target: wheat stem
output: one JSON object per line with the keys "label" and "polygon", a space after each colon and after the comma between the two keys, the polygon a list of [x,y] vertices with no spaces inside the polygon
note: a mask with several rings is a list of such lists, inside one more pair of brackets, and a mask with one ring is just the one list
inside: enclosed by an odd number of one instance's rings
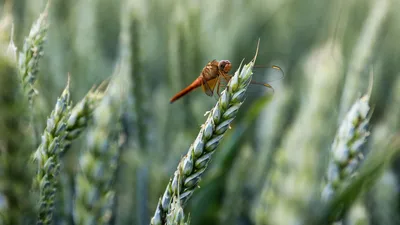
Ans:
{"label": "wheat stem", "polygon": [[364,23],[360,34],[352,52],[352,55],[348,63],[348,68],[346,73],[346,77],[340,103],[339,120],[340,122],[350,107],[352,102],[357,98],[357,92],[366,79],[362,77],[363,71],[370,64],[370,60],[374,57],[374,50],[376,47],[379,39],[382,34],[381,30],[387,20],[391,7],[392,1],[388,0],[375,0],[370,2],[370,10]]}
{"label": "wheat stem", "polygon": [[171,200],[174,198],[179,198],[180,204],[184,206],[191,196],[197,187],[202,175],[211,159],[213,154],[231,123],[234,119],[239,109],[245,98],[245,93],[252,77],[252,71],[257,54],[253,60],[242,68],[240,66],[230,81],[226,89],[222,92],[220,97],[214,108],[209,111],[207,120],[203,125],[196,139],[189,149],[187,153],[181,160],[172,178],[171,178],[163,195],[159,200],[157,208],[153,217],[150,223],[157,225],[166,223],[166,219],[167,213],[171,211]]}

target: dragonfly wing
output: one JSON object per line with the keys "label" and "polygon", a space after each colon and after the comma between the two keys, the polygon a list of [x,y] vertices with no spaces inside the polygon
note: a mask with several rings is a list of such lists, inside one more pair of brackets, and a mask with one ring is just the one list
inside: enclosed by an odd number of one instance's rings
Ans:
{"label": "dragonfly wing", "polygon": [[219,94],[226,88],[228,83],[232,76],[227,74],[221,74],[219,77],[218,87],[217,90]]}
{"label": "dragonfly wing", "polygon": [[215,87],[218,80],[219,79],[215,78],[207,81],[204,79],[203,78],[202,87],[203,90],[208,96],[212,96],[213,95],[213,91]]}

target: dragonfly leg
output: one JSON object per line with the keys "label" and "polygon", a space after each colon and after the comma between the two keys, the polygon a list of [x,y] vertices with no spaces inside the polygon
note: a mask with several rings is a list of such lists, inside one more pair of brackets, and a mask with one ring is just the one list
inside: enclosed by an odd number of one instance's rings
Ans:
{"label": "dragonfly leg", "polygon": [[217,93],[220,98],[220,84],[222,83],[218,82],[217,87]]}

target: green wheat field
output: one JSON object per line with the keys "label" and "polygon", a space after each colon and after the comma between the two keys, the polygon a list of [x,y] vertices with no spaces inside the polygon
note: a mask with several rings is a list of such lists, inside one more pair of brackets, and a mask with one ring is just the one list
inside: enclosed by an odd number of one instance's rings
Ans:
{"label": "green wheat field", "polygon": [[[252,225],[400,225],[400,0],[232,0],[0,0],[0,225],[37,224],[71,225],[124,224],[181,225],[223,224]],[[213,97],[209,97],[199,88],[170,105],[170,98],[198,77],[204,66],[213,59],[232,61],[231,80]],[[274,90],[251,84],[254,80],[270,83]]]}

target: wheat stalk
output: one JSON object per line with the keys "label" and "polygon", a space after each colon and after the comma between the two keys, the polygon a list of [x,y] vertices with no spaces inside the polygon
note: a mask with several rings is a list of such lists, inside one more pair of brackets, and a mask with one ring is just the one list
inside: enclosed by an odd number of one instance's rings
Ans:
{"label": "wheat stalk", "polygon": [[236,116],[239,109],[245,98],[245,93],[252,77],[252,71],[257,55],[258,47],[254,58],[246,65],[241,69],[241,64],[228,84],[226,89],[222,92],[220,97],[214,108],[209,111],[207,120],[203,125],[196,139],[189,149],[187,153],[181,160],[172,178],[171,178],[163,195],[160,199],[154,215],[151,220],[151,224],[157,225],[166,223],[166,219],[167,213],[171,211],[171,200],[178,197],[183,207],[189,199],[197,187],[202,175],[206,169],[210,161],[212,156],[228,128]]}
{"label": "wheat stalk", "polygon": [[60,165],[59,154],[63,151],[65,139],[67,135],[66,126],[67,119],[70,112],[69,78],[67,85],[62,94],[58,99],[54,109],[47,121],[47,125],[43,134],[41,144],[33,155],[33,159],[38,163],[38,171],[36,177],[36,181],[39,186],[40,192],[39,213],[37,221],[37,224],[51,224],[52,218],[55,194]]}
{"label": "wheat stalk", "polygon": [[369,2],[370,6],[370,9],[367,17],[363,24],[363,26],[357,41],[352,51],[352,55],[348,63],[348,68],[346,72],[346,77],[342,94],[340,101],[339,121],[343,118],[346,112],[350,107],[352,102],[357,98],[357,92],[363,83],[364,78],[362,77],[363,69],[368,66],[375,53],[374,50],[377,46],[378,41],[380,37],[382,29],[387,21],[389,12],[390,12],[392,1],[388,0],[376,0]]}

